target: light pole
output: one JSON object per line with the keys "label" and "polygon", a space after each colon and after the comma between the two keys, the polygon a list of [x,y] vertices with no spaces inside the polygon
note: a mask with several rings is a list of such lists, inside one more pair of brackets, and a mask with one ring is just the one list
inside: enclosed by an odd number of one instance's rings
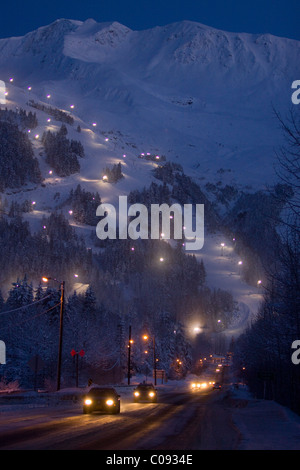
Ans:
{"label": "light pole", "polygon": [[131,338],[131,326],[129,326],[129,333],[128,350],[128,369],[127,373],[128,379],[128,385],[130,385],[131,366],[131,345],[133,342],[133,340]]}
{"label": "light pole", "polygon": [[[157,383],[157,371],[156,356],[155,341],[155,337],[153,334],[152,338],[153,346],[153,362],[154,374],[154,378],[155,386]],[[143,338],[145,340],[149,339],[148,338],[148,335],[144,335]]]}
{"label": "light pole", "polygon": [[65,285],[65,281],[58,281],[57,279],[49,277],[44,277],[41,279],[45,282],[49,282],[47,281],[52,280],[60,284],[61,295],[60,300],[60,318],[59,339],[58,357],[57,374],[57,391],[61,390],[60,389],[61,381],[61,371],[62,353],[63,331],[63,327],[64,305],[64,297]]}

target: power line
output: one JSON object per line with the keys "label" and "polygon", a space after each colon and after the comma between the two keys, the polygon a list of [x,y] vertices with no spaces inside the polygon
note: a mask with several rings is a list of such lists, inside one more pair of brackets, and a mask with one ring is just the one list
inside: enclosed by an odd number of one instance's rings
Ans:
{"label": "power line", "polygon": [[1,315],[9,313],[12,313],[29,307],[41,302],[50,297],[51,297],[52,294],[47,295],[49,296],[44,297],[41,299],[32,303],[15,309],[7,311],[0,312],[0,316]]}
{"label": "power line", "polygon": [[21,322],[17,324],[4,326],[5,327],[0,327],[0,329],[10,328],[14,328],[26,322],[36,318],[54,309],[60,305],[60,303],[57,304],[43,312],[41,312],[38,314],[32,317],[27,318],[25,319]]}

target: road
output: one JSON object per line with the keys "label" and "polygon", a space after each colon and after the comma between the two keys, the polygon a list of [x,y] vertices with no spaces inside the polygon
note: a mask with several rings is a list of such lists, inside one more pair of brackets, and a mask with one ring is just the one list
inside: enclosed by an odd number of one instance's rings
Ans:
{"label": "road", "polygon": [[117,415],[97,414],[83,415],[81,406],[75,404],[71,407],[35,408],[5,413],[1,413],[0,434],[0,449],[15,450],[195,450],[229,450],[237,448],[239,436],[231,422],[229,410],[224,403],[224,391],[211,390],[194,393],[188,390],[179,391],[173,390],[167,391],[159,391],[158,403],[133,403],[129,396],[121,398],[121,413]]}

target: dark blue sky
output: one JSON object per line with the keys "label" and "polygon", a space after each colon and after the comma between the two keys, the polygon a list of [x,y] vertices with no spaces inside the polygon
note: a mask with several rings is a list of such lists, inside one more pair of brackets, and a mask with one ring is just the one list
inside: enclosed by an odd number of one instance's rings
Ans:
{"label": "dark blue sky", "polygon": [[299,0],[154,0],[150,1],[142,0],[108,0],[104,1],[98,0],[50,0],[46,1],[38,0],[16,0],[12,2],[6,0],[1,2],[0,13],[0,37],[18,36],[50,23],[59,18],[69,18],[83,21],[91,17],[99,22],[112,21],[117,21],[133,29],[140,30],[184,20],[196,21],[210,26],[228,31],[258,33],[269,33],[279,36],[300,39],[300,23]]}

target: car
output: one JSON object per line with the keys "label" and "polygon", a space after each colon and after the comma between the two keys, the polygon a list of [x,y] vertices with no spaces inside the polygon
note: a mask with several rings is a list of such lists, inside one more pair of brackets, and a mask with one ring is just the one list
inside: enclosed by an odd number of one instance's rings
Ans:
{"label": "car", "polygon": [[135,388],[133,392],[134,396],[134,402],[146,401],[156,403],[157,401],[157,391],[153,385],[152,383],[148,384],[147,383],[144,383],[140,384]]}
{"label": "car", "polygon": [[218,389],[219,391],[222,387],[222,384],[218,382],[217,382],[213,385],[213,389]]}
{"label": "car", "polygon": [[114,388],[110,387],[97,387],[93,386],[85,396],[83,404],[83,414],[89,414],[95,411],[100,411],[109,413],[116,414],[120,413],[120,397]]}
{"label": "car", "polygon": [[192,392],[193,391],[199,391],[207,388],[208,387],[208,383],[206,382],[193,382],[191,385]]}

